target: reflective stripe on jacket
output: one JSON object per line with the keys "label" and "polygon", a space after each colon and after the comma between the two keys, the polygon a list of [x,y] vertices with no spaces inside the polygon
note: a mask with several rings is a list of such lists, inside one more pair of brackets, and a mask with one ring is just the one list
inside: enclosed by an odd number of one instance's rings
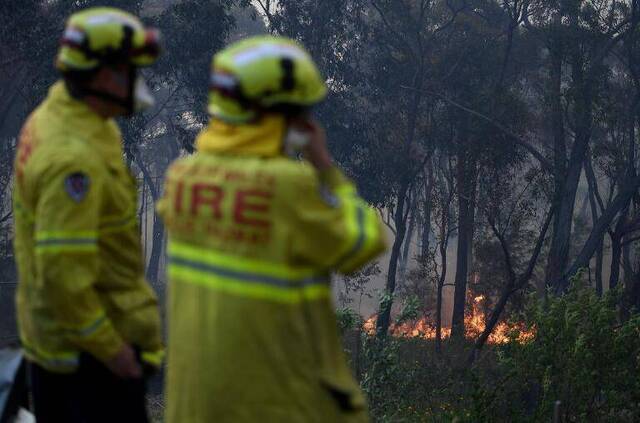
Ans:
{"label": "reflective stripe on jacket", "polygon": [[342,348],[331,298],[330,272],[352,272],[384,250],[383,230],[377,214],[358,196],[352,183],[335,167],[319,175],[310,166],[282,157],[259,157],[248,155],[214,154],[205,151],[175,162],[167,174],[164,197],[158,206],[169,232],[168,258],[169,288],[169,342],[166,421],[171,422],[346,422],[367,421],[365,399],[347,364]]}
{"label": "reflective stripe on jacket", "polygon": [[21,132],[15,164],[14,208],[15,224],[15,252],[19,275],[17,310],[21,339],[28,357],[51,371],[68,372],[77,368],[79,352],[85,351],[104,361],[111,359],[125,342],[136,344],[157,364],[162,351],[159,315],[156,296],[143,277],[143,267],[136,213],[137,188],[123,161],[120,132],[113,120],[102,119],[84,104],[70,97],[63,83],[59,82],[52,87],[47,98],[29,117]]}

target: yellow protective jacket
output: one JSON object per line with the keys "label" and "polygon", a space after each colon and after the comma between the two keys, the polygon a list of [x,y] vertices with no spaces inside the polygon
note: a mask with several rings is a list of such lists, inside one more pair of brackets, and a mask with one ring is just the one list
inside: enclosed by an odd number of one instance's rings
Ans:
{"label": "yellow protective jacket", "polygon": [[215,121],[197,139],[198,153],[175,162],[168,171],[164,196],[158,206],[169,232],[169,331],[166,421],[171,423],[228,422],[358,422],[368,420],[365,399],[351,373],[344,356],[331,299],[330,276],[331,271],[352,272],[384,250],[383,231],[378,216],[357,194],[354,186],[336,167],[318,175],[311,166],[280,156],[285,121],[273,116],[256,125],[232,127]]}
{"label": "yellow protective jacket", "polygon": [[126,342],[138,346],[143,352],[143,358],[151,364],[159,365],[162,353],[160,322],[156,296],[144,279],[139,232],[136,217],[137,190],[135,181],[123,162],[120,131],[113,120],[101,118],[83,103],[72,98],[61,81],[50,88],[49,96],[30,116],[21,131],[15,165],[14,207],[15,223],[14,246],[18,269],[17,311],[21,340],[28,358],[53,372],[70,372],[77,368],[79,352],[87,352],[103,361],[111,359]]}

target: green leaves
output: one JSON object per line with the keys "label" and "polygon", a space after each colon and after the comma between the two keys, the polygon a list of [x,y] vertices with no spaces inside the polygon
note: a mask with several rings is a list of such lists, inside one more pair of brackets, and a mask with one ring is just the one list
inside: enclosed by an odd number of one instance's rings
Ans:
{"label": "green leaves", "polygon": [[344,307],[336,310],[339,331],[343,336],[347,331],[355,329],[361,326],[363,322],[361,316],[357,312],[352,309],[348,307]]}
{"label": "green leaves", "polygon": [[420,315],[422,305],[419,297],[412,295],[406,299],[402,309],[400,313],[396,319],[396,324],[400,325],[405,322],[418,319]]}
{"label": "green leaves", "polygon": [[528,324],[535,325],[537,334],[534,341],[508,350],[504,355],[500,355],[500,364],[516,373],[518,379],[524,381],[534,390],[537,385],[539,393],[534,396],[536,406],[532,415],[542,419],[551,415],[555,401],[560,400],[563,405],[563,411],[569,421],[578,421],[582,419],[602,421],[615,421],[623,416],[633,416],[640,419],[640,406],[637,401],[640,394],[636,380],[640,370],[638,359],[640,352],[640,320],[636,317],[622,323],[618,321],[614,299],[619,295],[613,291],[600,299],[592,289],[574,279],[569,292],[563,297],[550,297],[546,305],[535,304],[529,309]]}
{"label": "green leaves", "polygon": [[[362,370],[361,382],[370,399],[370,407],[375,421],[438,421],[485,422],[509,421],[528,422],[551,421],[556,401],[560,401],[564,421],[634,422],[640,419],[640,318],[637,314],[625,322],[619,321],[617,306],[620,292],[614,291],[601,298],[576,278],[565,297],[551,297],[543,304],[533,296],[529,297],[522,323],[523,331],[534,327],[536,335],[533,340],[523,343],[514,342],[488,348],[472,369],[465,369],[460,360],[466,354],[445,343],[444,356],[435,355],[432,341],[388,337],[382,340],[364,335],[358,368]],[[408,297],[396,319],[398,323],[412,318],[419,304],[416,298]],[[389,297],[383,295],[382,301],[388,301]]]}

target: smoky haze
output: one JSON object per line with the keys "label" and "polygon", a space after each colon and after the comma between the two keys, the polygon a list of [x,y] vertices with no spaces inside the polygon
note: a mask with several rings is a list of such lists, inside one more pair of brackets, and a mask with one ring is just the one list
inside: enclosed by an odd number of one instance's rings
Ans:
{"label": "smoky haze", "polygon": [[[637,0],[614,1],[470,0],[183,1],[4,0],[0,7],[0,345],[17,342],[12,303],[17,278],[12,249],[12,166],[19,128],[58,77],[52,65],[65,18],[79,8],[108,3],[139,15],[162,31],[165,51],[157,65],[145,71],[156,97],[156,107],[134,120],[121,121],[126,161],[139,183],[139,216],[148,279],[163,298],[166,234],[153,206],[162,193],[162,177],[173,159],[194,153],[193,140],[209,119],[206,111],[209,63],[213,54],[231,41],[258,34],[273,33],[295,38],[307,47],[325,77],[330,93],[312,112],[325,125],[334,158],[379,215],[387,233],[389,251],[361,273],[334,277],[334,301],[356,372],[369,393],[373,416],[409,421],[458,416],[450,407],[460,397],[460,410],[484,410],[498,421],[551,421],[556,399],[560,399],[565,419],[598,421],[605,414],[615,421],[638,421],[637,386],[625,391],[603,377],[592,382],[603,389],[576,397],[555,387],[580,385],[577,376],[562,369],[599,368],[602,362],[565,360],[588,338],[592,356],[617,354],[610,362],[623,364],[628,376],[639,369],[629,360],[640,352],[633,337],[615,341],[635,321],[640,304],[640,200],[637,150],[640,143],[640,18]],[[539,355],[541,361],[526,361],[527,376],[503,365],[489,336],[500,324],[541,328],[555,321],[559,348],[542,342],[526,359]],[[420,319],[434,334],[423,340],[417,330],[410,337],[427,343],[398,350],[385,362],[367,339],[383,339],[402,323],[414,330]],[[480,365],[479,385],[495,402],[475,404],[466,378],[454,388],[444,382],[426,393],[422,380],[458,380],[449,363],[467,369]],[[515,382],[500,383],[495,398],[489,395],[493,369],[499,375],[514,374]],[[561,309],[577,319],[572,333],[550,314]],[[600,322],[593,339],[578,330],[594,320]],[[361,342],[362,322],[373,316],[366,340]],[[483,322],[476,332],[466,330],[473,315]],[[606,337],[621,349],[597,350]],[[631,405],[619,405],[606,392],[616,392]],[[514,408],[523,414],[509,414],[506,398],[516,398]],[[522,363],[524,355],[510,356],[510,363]],[[533,304],[546,304],[535,315]],[[542,368],[553,369],[552,375],[542,375]],[[405,395],[392,395],[402,385]],[[617,374],[608,367],[599,374]],[[419,368],[402,367],[420,361]]]}

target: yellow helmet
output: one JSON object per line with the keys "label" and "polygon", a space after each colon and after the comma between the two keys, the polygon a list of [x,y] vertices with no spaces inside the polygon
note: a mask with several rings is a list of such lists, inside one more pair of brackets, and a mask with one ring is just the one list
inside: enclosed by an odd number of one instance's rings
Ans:
{"label": "yellow helmet", "polygon": [[320,102],[326,97],[327,88],[313,60],[307,51],[296,42],[288,38],[272,36],[256,36],[235,43],[213,56],[210,84],[209,105],[209,114],[229,123],[242,123],[254,119],[261,110],[285,110],[289,108],[304,108]]}
{"label": "yellow helmet", "polygon": [[86,71],[95,69],[105,64],[116,63],[128,63],[138,66],[148,66],[155,62],[160,53],[159,40],[159,31],[152,29],[146,29],[139,19],[132,15],[116,8],[102,7],[86,9],[74,14],[68,19],[56,60],[56,67],[63,72],[72,71]]}

